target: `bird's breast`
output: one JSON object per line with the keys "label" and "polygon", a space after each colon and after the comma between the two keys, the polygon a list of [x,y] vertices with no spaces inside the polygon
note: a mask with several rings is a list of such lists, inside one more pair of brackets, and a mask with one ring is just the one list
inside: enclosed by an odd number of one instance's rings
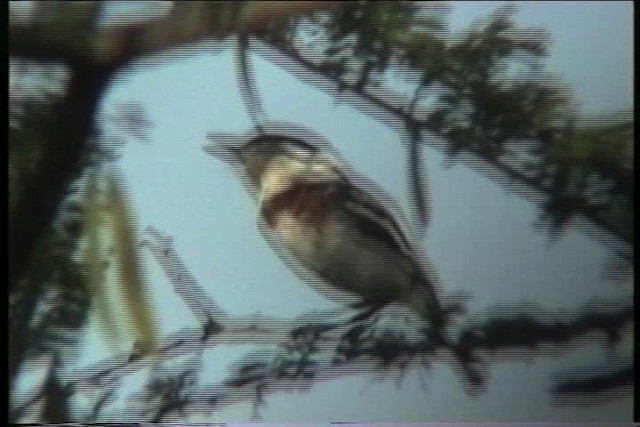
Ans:
{"label": "bird's breast", "polygon": [[334,221],[335,211],[332,200],[332,188],[325,184],[306,184],[291,187],[263,202],[261,212],[263,218],[273,234],[286,248],[293,255],[300,259],[305,265],[313,270],[322,270],[325,265],[329,264],[336,247],[340,246],[340,234],[339,225]]}
{"label": "bird's breast", "polygon": [[398,298],[404,287],[409,286],[411,263],[390,246],[369,235],[353,224],[352,220],[346,218],[344,210],[335,205],[331,198],[333,194],[325,187],[309,187],[288,190],[263,205],[262,214],[273,235],[282,243],[289,253],[301,261],[304,266],[315,272],[335,287],[357,294],[371,300],[390,300]]}
{"label": "bird's breast", "polygon": [[318,185],[308,184],[295,186],[273,195],[262,205],[262,215],[271,229],[285,231],[290,228],[292,232],[299,232],[303,229],[309,231],[314,230],[320,234],[323,230],[331,211],[330,200],[330,188],[326,185]]}

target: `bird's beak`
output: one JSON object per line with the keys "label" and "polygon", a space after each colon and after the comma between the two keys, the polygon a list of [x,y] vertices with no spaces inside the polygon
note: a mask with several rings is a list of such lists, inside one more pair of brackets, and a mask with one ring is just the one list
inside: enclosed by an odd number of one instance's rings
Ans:
{"label": "bird's beak", "polygon": [[232,163],[238,160],[240,156],[240,148],[229,145],[219,144],[209,146],[205,146],[204,149],[206,153],[210,155],[218,158],[226,162]]}
{"label": "bird's beak", "polygon": [[209,136],[209,142],[203,146],[203,150],[208,154],[229,163],[235,163],[240,159],[241,149],[237,142],[227,140],[220,141],[220,139]]}

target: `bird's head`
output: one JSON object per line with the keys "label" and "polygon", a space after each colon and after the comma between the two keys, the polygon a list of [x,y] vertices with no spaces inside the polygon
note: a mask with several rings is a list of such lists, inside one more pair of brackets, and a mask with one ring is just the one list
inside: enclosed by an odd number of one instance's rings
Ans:
{"label": "bird's head", "polygon": [[242,169],[248,178],[251,185],[259,191],[263,190],[267,187],[279,187],[291,185],[294,181],[323,182],[342,178],[338,162],[333,156],[317,147],[301,139],[288,136],[276,135],[259,135],[242,144],[221,143],[206,149],[208,153]]}

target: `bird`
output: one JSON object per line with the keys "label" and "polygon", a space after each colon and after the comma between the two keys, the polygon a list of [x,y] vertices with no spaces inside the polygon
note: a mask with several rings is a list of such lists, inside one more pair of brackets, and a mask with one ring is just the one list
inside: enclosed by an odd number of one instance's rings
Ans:
{"label": "bird", "polygon": [[329,292],[354,298],[358,307],[382,307],[395,302],[408,308],[436,328],[443,328],[444,316],[437,295],[433,273],[426,270],[421,258],[407,237],[407,233],[390,209],[366,187],[349,176],[346,164],[328,149],[301,138],[284,134],[257,134],[245,141],[204,146],[206,152],[236,167],[245,185],[256,201],[258,225],[267,240],[285,260],[293,261],[301,276],[317,278]]}

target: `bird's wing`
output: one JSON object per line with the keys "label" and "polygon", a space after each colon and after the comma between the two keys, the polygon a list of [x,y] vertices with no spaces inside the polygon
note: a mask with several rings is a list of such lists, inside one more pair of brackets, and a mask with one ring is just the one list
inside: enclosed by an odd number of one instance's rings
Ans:
{"label": "bird's wing", "polygon": [[345,204],[345,209],[356,219],[358,224],[366,233],[377,237],[410,258],[414,256],[414,251],[403,229],[391,211],[382,204],[379,197],[375,197],[363,189],[347,182],[342,185],[341,191],[346,199]]}

